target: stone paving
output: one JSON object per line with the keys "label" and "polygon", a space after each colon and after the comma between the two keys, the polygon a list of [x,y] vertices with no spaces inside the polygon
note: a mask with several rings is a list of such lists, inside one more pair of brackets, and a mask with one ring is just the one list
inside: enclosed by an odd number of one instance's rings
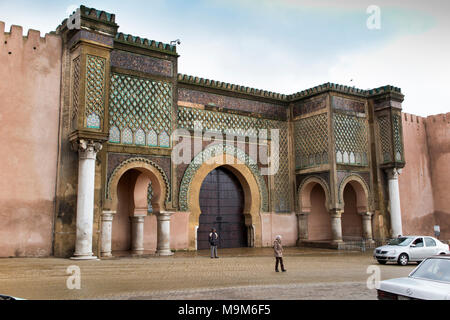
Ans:
{"label": "stone paving", "polygon": [[[161,300],[246,299],[252,300],[281,299],[376,299],[376,291],[367,289],[366,282],[368,277],[367,266],[377,265],[370,252],[366,253],[306,248],[285,248],[285,265],[288,271],[284,273],[274,272],[274,260],[271,248],[252,249],[251,248],[219,250],[220,259],[209,259],[208,251],[190,252],[177,252],[172,257],[158,257],[151,255],[137,258],[125,255],[107,260],[93,261],[74,261],[67,259],[48,258],[42,259],[0,259],[0,294],[7,294],[28,299],[156,299]],[[381,280],[406,276],[416,265],[412,264],[405,267],[394,265],[380,266]],[[74,265],[79,266],[81,274],[81,289],[68,290],[66,282],[69,276],[67,268]]]}

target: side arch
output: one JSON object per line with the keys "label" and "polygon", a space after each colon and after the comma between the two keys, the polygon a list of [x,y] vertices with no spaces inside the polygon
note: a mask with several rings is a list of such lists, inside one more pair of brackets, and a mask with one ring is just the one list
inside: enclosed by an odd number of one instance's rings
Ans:
{"label": "side arch", "polygon": [[151,182],[154,193],[154,203],[152,203],[156,212],[161,211],[165,211],[166,205],[170,192],[170,188],[169,181],[164,171],[156,164],[152,161],[145,158],[138,157],[125,160],[116,167],[108,180],[106,187],[104,210],[116,211],[118,202],[117,193],[118,182],[124,173],[132,169],[139,171],[147,175]]}
{"label": "side arch", "polygon": [[311,204],[310,195],[312,190],[317,183],[324,189],[326,201],[325,206],[329,210],[331,206],[331,196],[330,189],[327,182],[322,178],[318,176],[310,176],[303,181],[298,188],[297,198],[298,204],[299,212],[309,213],[311,209]]}
{"label": "side arch", "polygon": [[369,187],[361,176],[353,173],[344,178],[341,182],[339,186],[339,202],[344,208],[344,190],[347,184],[350,184],[353,188],[356,194],[357,205],[357,209],[359,213],[363,213],[367,212],[371,210],[371,200]]}

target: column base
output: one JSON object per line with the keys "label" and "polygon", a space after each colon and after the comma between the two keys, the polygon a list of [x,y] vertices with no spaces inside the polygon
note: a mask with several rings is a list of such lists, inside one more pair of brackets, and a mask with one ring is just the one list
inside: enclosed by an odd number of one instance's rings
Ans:
{"label": "column base", "polygon": [[105,257],[106,258],[114,256],[112,254],[112,253],[101,253],[101,257]]}
{"label": "column base", "polygon": [[99,259],[95,256],[89,255],[91,256],[88,255],[84,256],[74,256],[69,259],[72,260],[101,260]]}
{"label": "column base", "polygon": [[175,254],[170,250],[158,250],[156,253],[157,256],[171,256]]}

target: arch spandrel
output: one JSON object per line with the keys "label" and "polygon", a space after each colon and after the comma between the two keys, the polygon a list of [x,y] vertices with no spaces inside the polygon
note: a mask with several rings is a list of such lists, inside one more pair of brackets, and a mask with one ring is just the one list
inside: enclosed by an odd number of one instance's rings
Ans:
{"label": "arch spandrel", "polygon": [[260,208],[260,212],[268,212],[268,194],[266,182],[259,172],[259,169],[255,161],[251,158],[242,150],[231,145],[223,145],[219,144],[208,147],[201,152],[191,161],[184,174],[180,185],[179,194],[179,205],[181,211],[190,211],[188,199],[191,198],[189,194],[194,176],[202,165],[215,163],[217,166],[232,163],[241,163],[249,169],[257,183],[261,199]]}
{"label": "arch spandrel", "polygon": [[255,162],[248,157],[243,151],[232,146],[215,145],[207,148],[193,159],[185,172],[180,189],[180,199],[179,201],[181,210],[189,212],[189,248],[194,249],[196,241],[195,231],[199,224],[199,219],[201,212],[199,198],[201,186],[204,180],[209,173],[215,169],[222,166],[230,170],[238,179],[244,191],[244,208],[245,224],[254,228],[255,237],[254,242],[254,247],[260,247],[262,244],[262,233],[261,212],[268,211],[267,188],[263,179]]}

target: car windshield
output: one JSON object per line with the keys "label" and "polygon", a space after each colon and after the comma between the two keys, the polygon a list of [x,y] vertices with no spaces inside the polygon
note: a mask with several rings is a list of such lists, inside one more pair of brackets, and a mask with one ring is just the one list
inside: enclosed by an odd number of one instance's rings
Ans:
{"label": "car windshield", "polygon": [[407,237],[401,237],[397,238],[390,240],[388,244],[391,245],[407,246],[408,245],[412,242],[413,238]]}
{"label": "car windshield", "polygon": [[445,282],[450,283],[450,260],[446,259],[441,259],[435,258],[437,259],[428,259],[423,262],[414,272],[410,277],[416,278],[427,279],[437,281],[441,281]]}

